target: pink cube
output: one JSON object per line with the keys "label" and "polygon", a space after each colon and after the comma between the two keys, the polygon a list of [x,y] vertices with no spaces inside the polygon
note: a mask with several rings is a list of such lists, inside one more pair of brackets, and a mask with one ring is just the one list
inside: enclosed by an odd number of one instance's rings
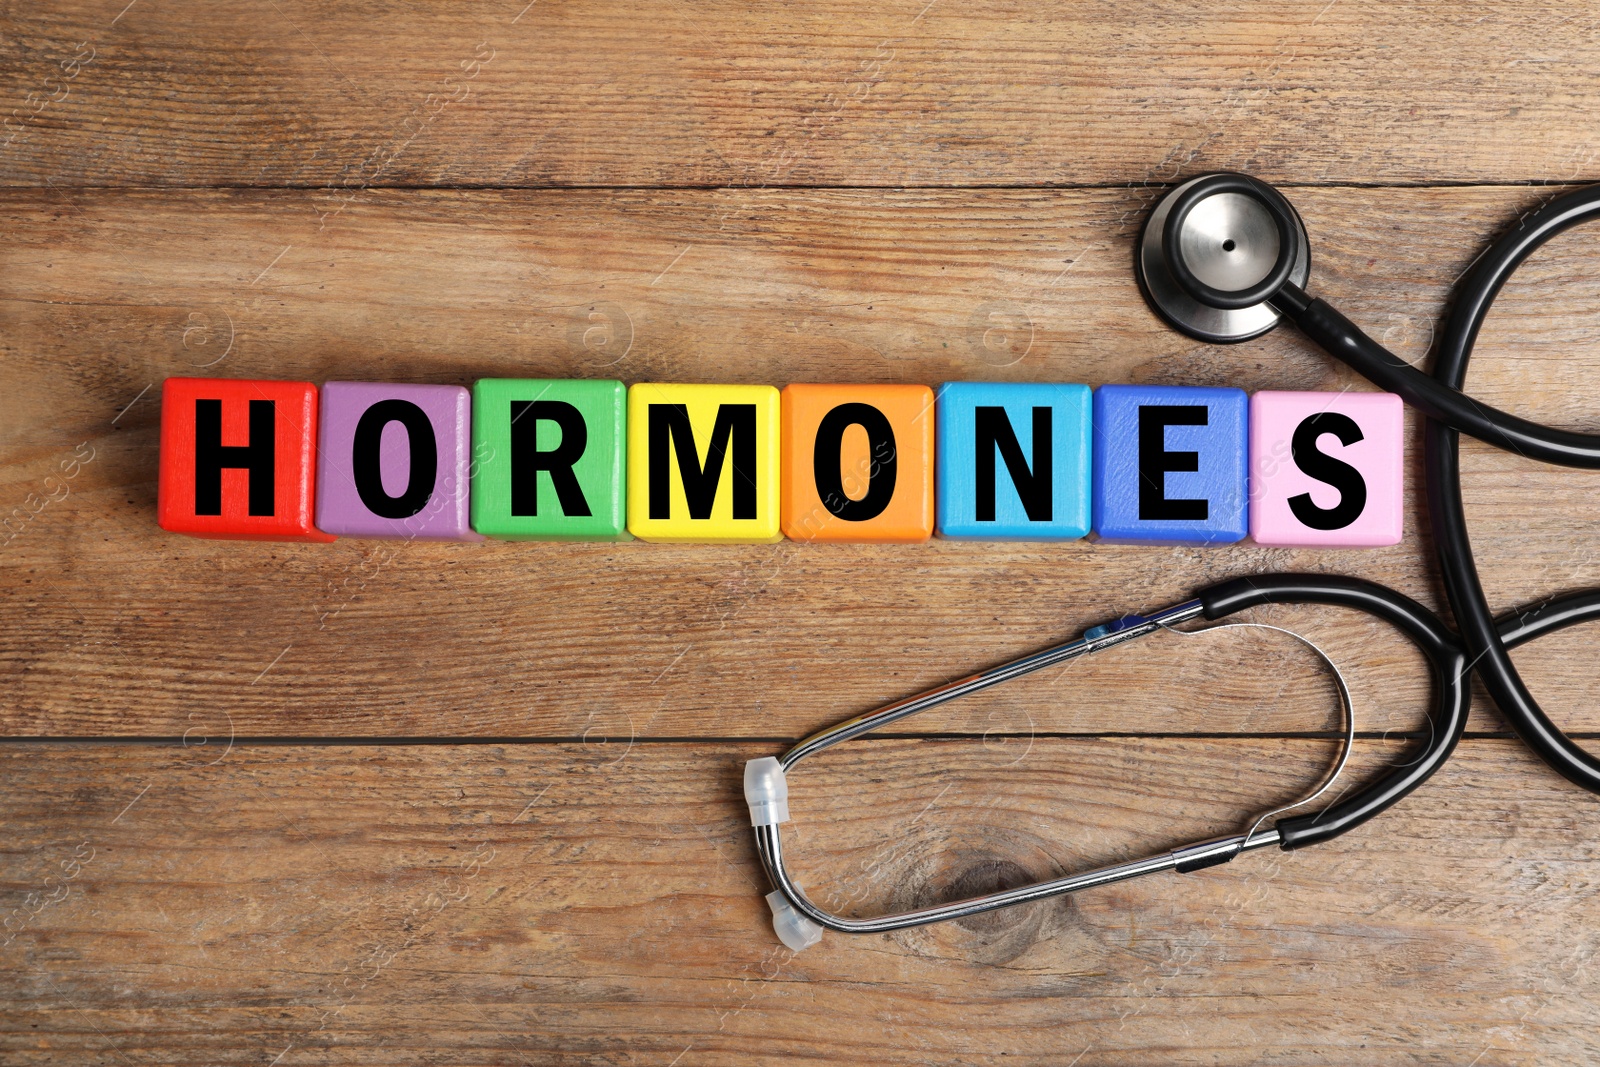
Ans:
{"label": "pink cube", "polygon": [[1301,547],[1371,547],[1397,544],[1403,536],[1403,403],[1397,395],[1385,393],[1263,391],[1252,395],[1250,415],[1250,533],[1256,544]]}

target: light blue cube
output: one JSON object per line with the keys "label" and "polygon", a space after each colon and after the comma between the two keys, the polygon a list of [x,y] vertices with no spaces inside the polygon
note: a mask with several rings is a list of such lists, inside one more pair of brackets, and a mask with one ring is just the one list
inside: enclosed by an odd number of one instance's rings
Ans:
{"label": "light blue cube", "polygon": [[1093,519],[1095,535],[1106,541],[1178,544],[1219,544],[1239,542],[1248,534],[1248,395],[1239,389],[1108,384],[1094,391],[1094,472]]}
{"label": "light blue cube", "polygon": [[1091,389],[1077,384],[986,383],[960,382],[941,385],[937,400],[937,531],[945,538],[984,540],[1073,540],[1087,535],[1090,521]]}

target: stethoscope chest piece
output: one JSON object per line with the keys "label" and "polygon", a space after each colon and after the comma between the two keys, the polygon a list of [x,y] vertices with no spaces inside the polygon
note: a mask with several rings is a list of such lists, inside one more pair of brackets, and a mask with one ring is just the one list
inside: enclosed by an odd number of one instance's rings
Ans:
{"label": "stethoscope chest piece", "polygon": [[1168,193],[1147,218],[1136,252],[1136,273],[1143,293],[1154,310],[1178,330],[1196,339],[1216,343],[1234,343],[1257,337],[1275,327],[1283,316],[1266,302],[1287,280],[1301,287],[1308,281],[1310,265],[1309,242],[1302,221],[1287,200],[1266,184],[1241,174],[1219,173],[1193,178]]}

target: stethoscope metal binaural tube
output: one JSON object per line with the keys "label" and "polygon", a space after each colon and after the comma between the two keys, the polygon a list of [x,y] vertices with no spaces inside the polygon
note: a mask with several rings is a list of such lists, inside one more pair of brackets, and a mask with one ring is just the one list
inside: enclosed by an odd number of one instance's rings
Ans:
{"label": "stethoscope metal binaural tube", "polygon": [[[1431,612],[1406,596],[1369,581],[1335,576],[1282,574],[1233,579],[1201,591],[1194,599],[1146,616],[1128,616],[1087,631],[1081,638],[968,677],[827,728],[799,742],[782,757],[753,760],[746,766],[745,790],[759,856],[775,891],[768,896],[780,936],[793,949],[813,944],[824,928],[849,933],[873,933],[948,920],[1163,871],[1191,872],[1229,861],[1244,852],[1274,844],[1286,850],[1321,842],[1348,831],[1387,809],[1421,784],[1448,758],[1463,731],[1470,699],[1465,655],[1457,639]],[[833,915],[814,903],[785,868],[780,824],[789,820],[787,773],[807,757],[930,708],[1035,671],[1200,618],[1215,620],[1267,603],[1317,603],[1359,609],[1395,626],[1423,652],[1433,678],[1434,696],[1427,735],[1417,753],[1376,780],[1313,813],[1277,819],[1273,826],[1260,828],[1260,820],[1246,832],[1195,843],[1144,858],[979,897],[896,914],[861,918]]]}
{"label": "stethoscope metal binaural tube", "polygon": [[956,919],[1167,871],[1186,873],[1223,863],[1246,851],[1281,843],[1278,832],[1272,829],[1224,837],[1136,860],[967,900],[878,917],[848,918],[830,914],[813,903],[790,877],[783,861],[780,828],[775,824],[755,827],[758,854],[775,888],[801,916],[820,927],[846,933],[862,934],[879,933]]}
{"label": "stethoscope metal binaural tube", "polygon": [[[1168,194],[1149,216],[1136,263],[1136,273],[1150,305],[1174,327],[1201,340],[1236,341],[1257,336],[1286,316],[1317,344],[1376,384],[1395,393],[1429,417],[1426,438],[1427,497],[1448,597],[1476,670],[1508,723],[1547,764],[1580,786],[1600,794],[1600,761],[1564,734],[1532,697],[1507,651],[1513,643],[1488,607],[1473,558],[1460,488],[1458,432],[1533,459],[1573,467],[1600,468],[1600,435],[1544,426],[1484,404],[1461,391],[1473,343],[1499,290],[1527,257],[1553,237],[1578,224],[1600,218],[1600,185],[1561,196],[1521,219],[1482,256],[1457,288],[1431,377],[1384,348],[1327,303],[1306,294],[1303,274],[1280,279],[1267,268],[1282,242],[1304,242],[1303,226],[1276,208],[1288,202],[1271,186],[1243,175],[1219,173],[1190,180]],[[1239,224],[1206,230],[1190,220],[1207,217],[1202,207],[1180,216],[1173,204],[1229,198],[1237,215],[1241,199],[1255,202],[1247,211],[1273,223],[1271,234]],[[1253,307],[1231,312],[1215,299],[1216,285],[1195,285],[1193,280],[1219,258],[1235,261],[1241,279],[1231,295],[1261,298]],[[1270,325],[1221,337],[1196,318],[1196,307],[1213,314],[1271,316]],[[1582,594],[1562,600],[1564,625],[1600,615],[1600,610]]]}

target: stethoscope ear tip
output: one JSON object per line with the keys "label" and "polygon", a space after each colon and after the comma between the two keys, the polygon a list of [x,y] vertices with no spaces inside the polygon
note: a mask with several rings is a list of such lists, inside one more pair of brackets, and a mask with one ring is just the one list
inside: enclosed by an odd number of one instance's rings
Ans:
{"label": "stethoscope ear tip", "polygon": [[752,827],[778,824],[789,821],[787,781],[781,761],[774,757],[763,757],[746,761],[744,776],[744,793],[750,816]]}
{"label": "stethoscope ear tip", "polygon": [[786,947],[795,952],[799,952],[820,942],[824,928],[799,912],[780,890],[774,890],[765,896],[773,915],[773,928],[779,939]]}
{"label": "stethoscope ear tip", "polygon": [[1193,339],[1215,343],[1235,343],[1265,334],[1281,321],[1281,315],[1267,301],[1288,282],[1303,288],[1309,276],[1310,260],[1307,234],[1297,212],[1281,194],[1267,184],[1243,174],[1221,172],[1190,179],[1164,195],[1147,218],[1136,249],[1135,272],[1147,302],[1167,322]]}

